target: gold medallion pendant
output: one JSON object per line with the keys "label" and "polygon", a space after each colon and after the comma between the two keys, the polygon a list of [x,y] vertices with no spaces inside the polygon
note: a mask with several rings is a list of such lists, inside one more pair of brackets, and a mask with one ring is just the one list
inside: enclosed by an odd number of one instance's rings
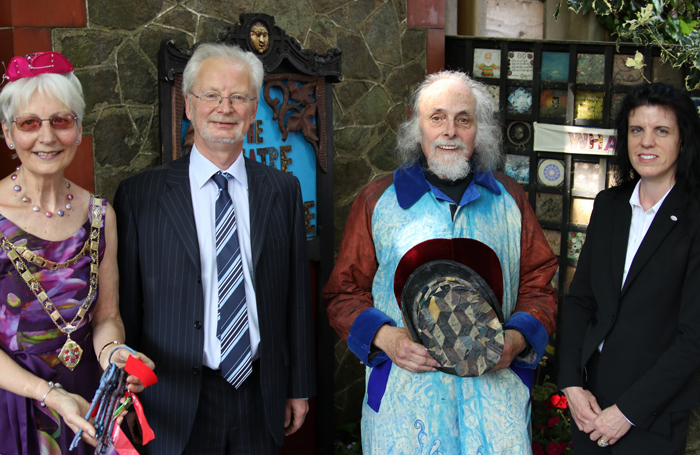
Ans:
{"label": "gold medallion pendant", "polygon": [[64,344],[58,357],[61,362],[70,370],[74,370],[77,366],[81,359],[82,354],[83,350],[79,345],[68,336],[66,343]]}

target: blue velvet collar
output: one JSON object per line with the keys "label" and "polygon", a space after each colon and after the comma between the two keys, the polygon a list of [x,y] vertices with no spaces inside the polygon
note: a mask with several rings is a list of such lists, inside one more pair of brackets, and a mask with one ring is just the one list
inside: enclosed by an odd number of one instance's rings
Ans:
{"label": "blue velvet collar", "polygon": [[[398,202],[401,208],[408,209],[414,204],[427,192],[432,190],[437,199],[449,202],[454,203],[450,198],[437,188],[430,184],[425,177],[419,161],[409,167],[402,166],[394,172],[394,183]],[[483,173],[481,172],[475,172],[472,182],[470,183],[459,204],[460,207],[465,205],[477,199],[480,195],[476,186],[477,184],[489,190],[496,195],[500,195],[501,191],[491,171]]]}

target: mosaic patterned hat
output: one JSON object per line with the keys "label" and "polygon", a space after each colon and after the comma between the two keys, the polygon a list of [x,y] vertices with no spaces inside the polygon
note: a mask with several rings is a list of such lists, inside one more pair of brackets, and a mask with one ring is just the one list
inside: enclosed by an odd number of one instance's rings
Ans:
{"label": "mosaic patterned hat", "polygon": [[[503,317],[500,300],[483,277],[473,269],[453,259],[465,256],[475,263],[478,258],[481,267],[502,291],[502,278],[500,264],[494,251],[482,243],[469,239],[436,239],[421,243],[407,252],[397,268],[395,279],[395,293],[397,279],[402,280],[408,272],[401,290],[400,304],[404,323],[414,341],[423,344],[434,358],[441,364],[440,371],[464,377],[480,376],[495,366],[501,358],[504,345]],[[455,247],[470,251],[481,250],[479,255],[455,253]],[[445,253],[446,259],[436,258],[436,250]],[[449,248],[444,247],[447,241]]]}

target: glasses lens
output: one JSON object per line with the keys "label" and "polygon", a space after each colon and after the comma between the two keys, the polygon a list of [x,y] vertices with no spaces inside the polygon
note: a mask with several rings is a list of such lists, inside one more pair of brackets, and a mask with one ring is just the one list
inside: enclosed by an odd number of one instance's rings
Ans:
{"label": "glasses lens", "polygon": [[15,119],[15,123],[18,129],[24,131],[33,131],[38,130],[41,126],[42,120],[37,117],[33,117],[28,116],[24,117],[18,117]]}
{"label": "glasses lens", "polygon": [[75,124],[75,117],[71,114],[60,114],[52,116],[49,120],[51,125],[54,129],[65,129],[72,128]]}
{"label": "glasses lens", "polygon": [[217,94],[211,93],[207,93],[202,95],[201,94],[201,99],[207,103],[211,105],[216,105],[220,104],[221,100],[221,96]]}

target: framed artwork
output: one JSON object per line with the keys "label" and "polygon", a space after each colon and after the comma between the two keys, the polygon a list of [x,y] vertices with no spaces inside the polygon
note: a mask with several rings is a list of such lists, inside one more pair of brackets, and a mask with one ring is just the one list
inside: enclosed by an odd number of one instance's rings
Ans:
{"label": "framed artwork", "polygon": [[578,54],[577,64],[576,81],[579,84],[603,84],[604,82],[605,58],[603,54]]}
{"label": "framed artwork", "polygon": [[586,234],[582,232],[569,232],[568,238],[567,251],[567,258],[572,259],[578,260],[581,250],[581,248],[585,242]]}
{"label": "framed artwork", "polygon": [[583,91],[577,91],[575,98],[575,120],[601,120],[603,117],[603,102],[604,94],[603,92]]}
{"label": "framed artwork", "polygon": [[493,97],[497,106],[500,106],[500,86],[496,85],[486,85],[487,90]]}
{"label": "framed artwork", "polygon": [[590,222],[590,218],[593,207],[594,199],[578,198],[573,198],[570,213],[570,219],[571,223],[581,225],[587,226]]}
{"label": "framed artwork", "polygon": [[540,117],[550,117],[562,120],[566,118],[568,95],[566,90],[541,89],[540,98],[540,109],[539,113]]}
{"label": "framed artwork", "polygon": [[473,74],[476,77],[491,78],[500,78],[500,73],[501,51],[492,49],[474,49],[474,61]]}
{"label": "framed artwork", "polygon": [[562,217],[562,204],[563,202],[562,195],[545,193],[536,193],[536,208],[535,210],[538,220],[542,222],[560,222]]}
{"label": "framed artwork", "polygon": [[531,114],[532,98],[532,89],[528,87],[508,87],[508,96],[507,113],[512,114]]}
{"label": "framed artwork", "polygon": [[505,173],[521,184],[529,184],[529,168],[530,158],[527,156],[506,154]]}
{"label": "framed artwork", "polygon": [[565,169],[564,162],[556,159],[540,159],[538,166],[538,182],[542,185],[548,187],[558,187],[563,184],[565,177]]}
{"label": "framed artwork", "polygon": [[678,68],[674,68],[670,62],[662,63],[660,57],[653,57],[652,74],[652,82],[662,82],[678,89],[684,89],[684,84],[683,75],[681,69]]}
{"label": "framed artwork", "polygon": [[600,188],[600,165],[601,164],[577,161],[574,164],[574,169],[573,188],[580,190],[589,191],[597,193]]}
{"label": "framed artwork", "polygon": [[520,147],[524,147],[525,145],[529,143],[532,137],[532,128],[529,123],[525,122],[515,121],[517,122],[511,122],[508,126],[506,134],[508,140],[510,144]]}
{"label": "framed artwork", "polygon": [[611,95],[610,116],[611,121],[614,121],[615,118],[620,109],[622,101],[626,94],[622,93],[614,93]]}
{"label": "framed artwork", "polygon": [[561,238],[561,232],[557,230],[543,229],[546,238],[553,252],[556,256],[560,256]]}
{"label": "framed artwork", "polygon": [[542,82],[568,82],[569,64],[569,53],[551,52],[542,52],[542,58],[540,78]]}
{"label": "framed artwork", "polygon": [[509,69],[508,67],[508,79],[517,80],[532,80],[533,76],[533,67],[534,53],[532,52],[511,51],[508,54]]}
{"label": "framed artwork", "polygon": [[635,68],[627,66],[626,63],[628,59],[634,59],[634,55],[614,55],[613,60],[612,79],[612,83],[616,85],[638,85],[644,81],[642,72]]}

